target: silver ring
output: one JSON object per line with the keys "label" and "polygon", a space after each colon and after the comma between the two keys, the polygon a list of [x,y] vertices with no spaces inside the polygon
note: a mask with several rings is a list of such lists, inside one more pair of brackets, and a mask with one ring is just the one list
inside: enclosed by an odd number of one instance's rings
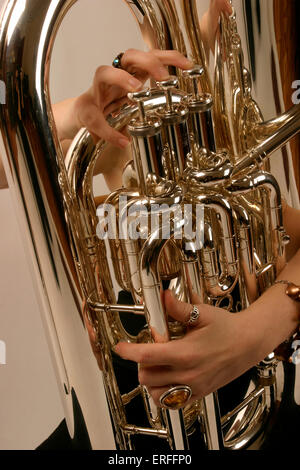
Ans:
{"label": "silver ring", "polygon": [[192,395],[192,388],[187,385],[178,385],[171,388],[162,394],[159,400],[162,408],[166,408],[172,410],[177,410],[184,407]]}
{"label": "silver ring", "polygon": [[190,313],[190,316],[188,322],[187,320],[187,325],[190,326],[194,326],[195,322],[196,324],[198,320],[200,315],[199,310],[197,306],[193,305],[193,307]]}

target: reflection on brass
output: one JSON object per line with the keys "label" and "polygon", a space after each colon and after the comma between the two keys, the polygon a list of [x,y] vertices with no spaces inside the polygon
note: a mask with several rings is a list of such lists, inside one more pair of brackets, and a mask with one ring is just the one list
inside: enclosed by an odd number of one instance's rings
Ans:
{"label": "reflection on brass", "polygon": [[[74,432],[74,395],[79,404],[92,448],[138,449],[137,435],[148,436],[156,449],[161,439],[171,450],[206,449],[239,449],[258,448],[266,438],[282,393],[282,368],[272,354],[262,361],[249,379],[248,389],[233,409],[227,409],[219,390],[185,407],[186,391],[178,397],[182,409],[172,410],[157,407],[145,387],[126,382],[127,390],[121,390],[113,350],[117,342],[168,341],[185,335],[185,327],[166,315],[163,292],[167,287],[182,301],[191,302],[191,292],[196,292],[202,302],[224,308],[234,313],[246,308],[271,285],[285,263],[285,247],[289,239],[283,227],[281,192],[278,182],[270,172],[269,157],[299,132],[299,104],[272,120],[263,119],[263,104],[255,100],[253,75],[256,55],[265,53],[260,47],[250,51],[252,70],[247,68],[246,53],[248,45],[242,43],[240,28],[246,27],[247,15],[233,13],[229,18],[222,14],[216,37],[214,64],[205,55],[195,0],[126,0],[149,47],[178,49],[194,62],[195,67],[184,73],[172,69],[172,77],[152,88],[130,96],[132,103],[107,120],[118,130],[127,125],[132,138],[132,159],[124,170],[123,187],[110,194],[106,201],[119,222],[111,225],[110,236],[99,239],[99,230],[108,233],[107,222],[96,209],[93,191],[93,176],[96,162],[106,148],[106,142],[100,141],[96,146],[91,135],[84,128],[78,133],[65,161],[60,150],[49,102],[48,79],[51,51],[56,32],[64,16],[76,0],[28,0],[23,11],[18,0],[7,2],[1,29],[0,69],[7,86],[7,104],[1,106],[1,154],[6,156],[10,170],[9,176],[32,255],[38,293],[51,342],[69,431]],[[102,373],[98,370],[86,330],[89,321],[97,335]],[[133,333],[124,323],[121,316],[125,311],[134,318],[144,315],[141,330]],[[143,403],[145,416],[142,424],[132,422],[128,408],[134,408],[136,399]],[[261,25],[269,24],[271,15],[266,20],[261,9]],[[136,209],[143,207],[143,217],[138,218]],[[137,237],[127,236],[134,226]],[[266,2],[256,0],[256,10]],[[130,301],[121,303],[124,292]],[[21,90],[22,102],[17,101]],[[241,7],[245,2],[235,1]]]}

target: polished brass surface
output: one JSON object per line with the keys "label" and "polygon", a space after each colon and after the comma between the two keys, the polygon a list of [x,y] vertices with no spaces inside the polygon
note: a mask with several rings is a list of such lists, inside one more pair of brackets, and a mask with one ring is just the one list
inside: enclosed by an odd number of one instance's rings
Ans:
{"label": "polished brass surface", "polygon": [[[42,310],[50,340],[70,434],[74,433],[73,400],[79,402],[91,447],[97,449],[133,449],[139,447],[138,436],[146,436],[174,450],[237,449],[260,448],[266,439],[282,396],[283,384],[282,366],[272,353],[247,376],[247,392],[229,410],[220,390],[191,404],[172,410],[156,407],[146,388],[135,384],[122,391],[113,350],[118,341],[141,342],[175,340],[185,334],[186,327],[166,317],[162,292],[167,286],[181,300],[190,302],[192,290],[198,294],[202,302],[222,307],[234,313],[246,308],[272,284],[285,263],[285,247],[289,240],[283,226],[281,188],[272,170],[274,162],[290,157],[285,145],[300,129],[299,104],[274,119],[275,112],[264,117],[263,103],[256,98],[259,93],[259,54],[255,45],[260,44],[261,36],[253,30],[249,39],[249,21],[258,20],[254,12],[259,10],[260,18],[271,17],[272,7],[270,0],[251,2],[233,1],[234,11],[230,17],[221,16],[213,53],[203,44],[196,0],[126,0],[150,48],[174,48],[188,56],[196,66],[187,72],[173,70],[170,79],[129,97],[133,103],[108,120],[117,130],[127,125],[132,138],[133,159],[124,170],[123,187],[110,194],[103,205],[96,209],[93,188],[94,167],[107,145],[102,139],[96,146],[91,135],[84,128],[79,132],[64,160],[55,130],[48,90],[49,66],[55,34],[63,18],[75,0],[28,0],[23,11],[18,0],[9,0],[2,18],[0,60],[1,79],[7,82],[7,104],[1,107],[1,153],[6,156],[8,173],[30,248]],[[100,371],[91,350],[82,311],[82,304],[97,336],[102,366]],[[122,322],[121,312],[144,314],[145,326],[137,332],[129,331]],[[131,422],[127,409],[135,406],[136,399],[143,403],[143,424]],[[284,197],[295,203],[295,195],[285,191],[291,188],[291,174],[285,174]],[[106,206],[120,223],[109,225],[110,219],[102,216]],[[131,302],[121,302],[120,295],[123,291],[130,295]],[[183,386],[180,397],[187,399],[188,385]],[[252,18],[247,9],[251,3]],[[160,222],[152,228],[153,219]],[[161,211],[153,214],[154,206]],[[190,211],[186,217],[184,211],[188,207]]]}

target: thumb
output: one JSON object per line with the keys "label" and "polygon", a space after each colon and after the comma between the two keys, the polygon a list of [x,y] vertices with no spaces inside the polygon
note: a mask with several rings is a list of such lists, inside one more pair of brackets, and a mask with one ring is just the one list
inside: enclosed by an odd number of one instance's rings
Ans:
{"label": "thumb", "polygon": [[[180,322],[185,323],[189,321],[191,313],[193,309],[194,305],[184,302],[179,301],[173,294],[170,290],[166,290],[164,295],[166,310],[169,316]],[[210,323],[212,319],[212,315],[210,311],[209,306],[202,304],[197,304],[199,315],[198,320],[193,323],[193,327],[203,327]]]}

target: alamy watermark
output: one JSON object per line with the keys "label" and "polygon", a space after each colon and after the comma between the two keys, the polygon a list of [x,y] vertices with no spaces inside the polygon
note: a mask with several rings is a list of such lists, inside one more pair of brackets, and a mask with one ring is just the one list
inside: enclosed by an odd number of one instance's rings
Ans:
{"label": "alamy watermark", "polygon": [[0,340],[0,365],[5,365],[6,363],[6,343],[4,341]]}
{"label": "alamy watermark", "polygon": [[292,83],[292,88],[297,90],[292,94],[292,100],[293,104],[300,104],[300,80],[297,80]]}
{"label": "alamy watermark", "polygon": [[97,209],[98,223],[96,232],[98,237],[103,240],[107,239],[132,240],[146,239],[150,236],[154,239],[169,239],[172,237],[176,240],[184,240],[187,250],[191,243],[196,250],[203,248],[204,232],[204,205],[200,204],[195,205],[174,203],[173,205],[163,204],[151,204],[149,207],[140,200],[129,202],[126,196],[120,196],[117,209],[114,205],[107,203],[101,204]]}

